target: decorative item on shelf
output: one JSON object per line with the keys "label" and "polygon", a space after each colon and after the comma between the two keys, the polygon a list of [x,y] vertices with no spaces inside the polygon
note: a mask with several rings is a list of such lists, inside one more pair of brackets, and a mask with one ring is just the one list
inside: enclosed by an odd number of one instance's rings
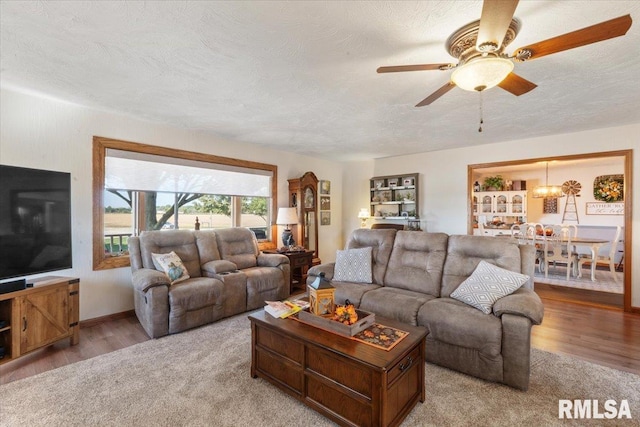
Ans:
{"label": "decorative item on shelf", "polygon": [[494,176],[485,177],[483,183],[485,191],[498,191],[503,189],[504,184],[504,180],[502,176],[501,175],[498,175]]}
{"label": "decorative item on shelf", "polygon": [[474,185],[473,186],[473,191],[475,192],[479,192],[481,189],[481,187],[478,181],[475,181]]}
{"label": "decorative item on shelf", "polygon": [[309,309],[312,314],[324,317],[332,317],[334,312],[335,302],[335,288],[325,277],[324,272],[321,272],[319,276],[310,284],[307,287],[309,301],[310,305]]}
{"label": "decorative item on shelf", "polygon": [[409,187],[414,185],[414,179],[412,178],[406,178],[403,180],[403,184],[405,187]]}
{"label": "decorative item on shelf", "polygon": [[199,219],[196,215],[195,221],[195,225],[194,223],[195,229],[196,230],[200,230],[200,224]]}
{"label": "decorative item on shelf", "polygon": [[414,202],[415,200],[415,196],[413,191],[406,191],[401,194],[402,201],[406,203],[409,202]]}
{"label": "decorative item on shelf", "polygon": [[596,177],[594,181],[594,198],[597,200],[609,203],[624,201],[624,175],[620,174],[616,175],[605,175]]}
{"label": "decorative item on shelf", "polygon": [[387,202],[391,201],[391,192],[389,191],[384,191],[386,192],[382,192],[381,197],[381,201],[383,202]]}
{"label": "decorative item on shelf", "polygon": [[370,216],[369,210],[366,208],[361,208],[359,213],[358,216],[358,217],[361,221],[361,228],[365,228],[367,224],[367,220]]}
{"label": "decorative item on shelf", "polygon": [[298,223],[298,219],[297,210],[295,207],[288,207],[286,208],[279,208],[277,217],[276,222],[277,225],[284,225],[285,229],[282,234],[282,241],[283,245],[289,247],[295,245],[295,241],[291,230],[290,225]]}
{"label": "decorative item on shelf", "polygon": [[552,197],[554,198],[563,197],[562,187],[558,185],[548,185],[548,177],[549,165],[546,161],[546,171],[545,186],[537,186],[533,188],[532,195],[533,198],[543,198]]}
{"label": "decorative item on shelf", "polygon": [[389,179],[388,182],[388,186],[391,187],[396,187],[398,184],[398,180],[396,179]]}

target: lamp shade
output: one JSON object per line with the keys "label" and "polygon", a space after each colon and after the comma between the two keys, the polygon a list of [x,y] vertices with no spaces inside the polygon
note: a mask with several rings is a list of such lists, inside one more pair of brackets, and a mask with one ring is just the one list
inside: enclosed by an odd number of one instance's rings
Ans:
{"label": "lamp shade", "polygon": [[472,60],[455,69],[451,76],[451,80],[459,87],[465,90],[472,91],[480,91],[491,88],[497,85],[509,75],[514,67],[513,62],[507,59],[494,57],[481,57]]}
{"label": "lamp shade", "polygon": [[370,216],[369,210],[366,208],[361,208],[359,214],[358,213],[358,218],[361,219],[361,228],[365,228],[367,224],[367,220]]}
{"label": "lamp shade", "polygon": [[277,225],[284,225],[288,226],[291,224],[297,224],[298,220],[297,209],[294,207],[288,207],[284,208],[279,208],[277,217],[276,222]]}

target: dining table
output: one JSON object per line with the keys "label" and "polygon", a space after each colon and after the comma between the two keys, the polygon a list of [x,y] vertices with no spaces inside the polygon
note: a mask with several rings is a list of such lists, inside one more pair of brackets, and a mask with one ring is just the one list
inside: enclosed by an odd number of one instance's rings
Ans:
{"label": "dining table", "polygon": [[[608,240],[586,237],[574,237],[570,239],[570,243],[573,246],[579,246],[588,247],[591,252],[591,280],[595,282],[596,280],[595,274],[597,257],[600,247],[611,242]],[[535,240],[532,236],[513,236],[505,235],[517,239]],[[539,239],[542,243],[546,237],[538,235],[534,238],[537,242]],[[557,241],[568,243],[569,239],[565,238],[557,239],[554,240]],[[573,273],[577,273],[577,263],[575,272]]]}

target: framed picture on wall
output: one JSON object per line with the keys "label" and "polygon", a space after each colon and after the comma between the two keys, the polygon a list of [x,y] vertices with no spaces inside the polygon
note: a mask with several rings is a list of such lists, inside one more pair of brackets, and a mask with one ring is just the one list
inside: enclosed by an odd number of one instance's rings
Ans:
{"label": "framed picture on wall", "polygon": [[326,196],[321,196],[320,199],[320,210],[331,210],[330,197]]}
{"label": "framed picture on wall", "polygon": [[320,221],[322,226],[329,225],[331,225],[331,212],[323,211],[321,211],[320,214]]}
{"label": "framed picture on wall", "polygon": [[321,180],[320,183],[320,194],[326,195],[330,195],[331,185],[330,181],[326,180]]}

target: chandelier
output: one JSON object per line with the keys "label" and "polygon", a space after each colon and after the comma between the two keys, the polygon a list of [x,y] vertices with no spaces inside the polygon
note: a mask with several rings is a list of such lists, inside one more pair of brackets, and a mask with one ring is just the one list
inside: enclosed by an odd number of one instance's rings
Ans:
{"label": "chandelier", "polygon": [[554,198],[563,197],[562,187],[558,185],[548,185],[548,162],[546,162],[546,177],[544,186],[537,186],[533,189],[532,196],[534,198]]}

